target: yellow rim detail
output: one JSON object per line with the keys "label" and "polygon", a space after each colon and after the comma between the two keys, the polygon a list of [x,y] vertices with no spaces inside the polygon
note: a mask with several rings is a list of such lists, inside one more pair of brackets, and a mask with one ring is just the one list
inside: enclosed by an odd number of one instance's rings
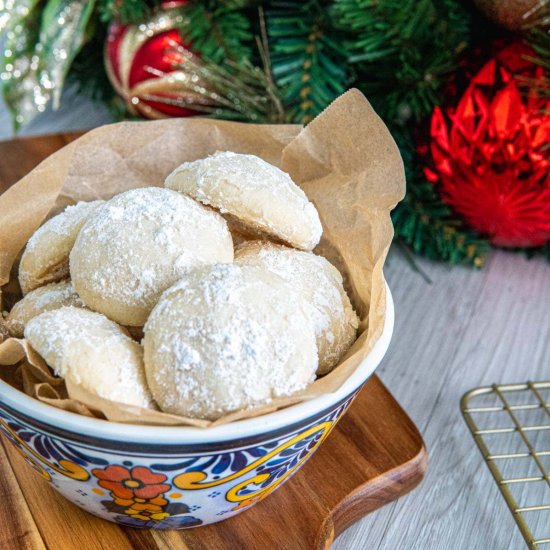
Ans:
{"label": "yellow rim detail", "polygon": [[238,472],[232,474],[224,478],[206,483],[200,483],[208,476],[203,472],[197,471],[193,472],[189,472],[176,476],[173,480],[174,485],[183,490],[197,490],[209,488],[217,486],[239,478],[276,456],[287,448],[291,447],[298,442],[311,436],[318,432],[322,432],[321,436],[312,449],[291,469],[280,479],[271,485],[255,492],[245,495],[238,495],[239,491],[245,487],[252,484],[259,484],[268,479],[270,474],[265,473],[259,474],[252,478],[244,481],[229,490],[226,496],[227,500],[231,502],[238,502],[251,500],[266,495],[277,487],[281,483],[324,441],[334,424],[331,420],[308,429],[265,455]]}

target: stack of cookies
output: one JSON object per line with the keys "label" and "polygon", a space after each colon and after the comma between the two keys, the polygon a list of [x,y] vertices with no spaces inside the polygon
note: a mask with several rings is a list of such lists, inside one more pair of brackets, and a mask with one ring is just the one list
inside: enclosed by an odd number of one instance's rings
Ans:
{"label": "stack of cookies", "polygon": [[342,275],[326,259],[311,252],[322,236],[322,225],[315,207],[287,173],[255,156],[224,152],[181,165],[168,176],[163,187],[133,188],[106,201],[80,202],[44,223],[28,241],[19,266],[19,281],[24,297],[8,313],[4,324],[12,337],[26,338],[57,375],[104,399],[194,418],[215,420],[229,413],[269,403],[272,399],[297,393],[338,365],[356,338],[358,319],[343,286]]}

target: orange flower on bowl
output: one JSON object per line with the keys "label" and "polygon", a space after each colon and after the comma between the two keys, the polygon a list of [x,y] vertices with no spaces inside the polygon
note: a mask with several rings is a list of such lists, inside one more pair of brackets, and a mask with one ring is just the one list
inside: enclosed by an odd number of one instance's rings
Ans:
{"label": "orange flower on bowl", "polygon": [[128,507],[137,510],[159,511],[168,504],[167,500],[161,497],[156,497],[152,499],[147,500],[138,498],[130,499],[124,499],[117,497],[113,494],[111,494],[115,503],[121,506]]}
{"label": "orange flower on bowl", "polygon": [[156,473],[145,467],[137,466],[130,469],[117,465],[111,465],[104,469],[96,469],[92,470],[93,475],[99,479],[98,483],[101,487],[110,491],[116,498],[135,501],[135,499],[149,500],[158,497],[170,489],[170,485],[163,482],[168,478],[165,475]]}

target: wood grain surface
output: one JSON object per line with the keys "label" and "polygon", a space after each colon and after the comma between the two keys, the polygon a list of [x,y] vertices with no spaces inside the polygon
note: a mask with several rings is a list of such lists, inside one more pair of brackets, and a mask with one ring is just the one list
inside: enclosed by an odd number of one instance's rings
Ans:
{"label": "wood grain surface", "polygon": [[[151,531],[122,528],[90,515],[65,500],[31,469],[10,445],[3,441],[0,451],[0,548],[59,549],[148,549],[246,549],[250,548],[291,549],[328,548],[336,536],[362,517],[407,493],[421,481],[427,465],[427,454],[418,430],[377,377],[373,375],[348,412],[312,459],[283,487],[245,513],[218,524],[184,531]],[[0,192],[4,190],[36,165],[38,161],[74,138],[76,134],[44,138],[23,139],[0,143]]]}

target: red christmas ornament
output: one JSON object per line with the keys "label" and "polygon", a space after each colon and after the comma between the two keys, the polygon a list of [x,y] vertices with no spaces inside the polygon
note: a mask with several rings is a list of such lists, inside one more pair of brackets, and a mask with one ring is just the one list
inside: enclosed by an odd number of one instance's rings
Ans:
{"label": "red christmas ornament", "polygon": [[456,108],[435,109],[431,118],[430,145],[433,168],[425,168],[426,177],[437,186],[443,200],[462,216],[477,231],[488,236],[493,244],[508,247],[540,246],[550,240],[550,118],[550,99],[541,97],[528,83],[543,76],[543,69],[524,58],[534,52],[520,43],[514,43],[503,50],[480,70],[471,81]]}
{"label": "red christmas ornament", "polygon": [[[180,117],[197,114],[190,109],[169,103],[173,99],[181,95],[176,93],[174,81],[169,75],[179,72],[174,64],[184,64],[184,58],[175,50],[175,46],[181,46],[188,49],[189,44],[184,44],[176,27],[182,18],[181,8],[188,0],[162,2],[159,9],[149,21],[138,25],[122,25],[115,22],[111,24],[105,48],[105,67],[110,80],[117,92],[126,102],[132,113],[150,118]],[[166,102],[159,99],[166,98]]]}

